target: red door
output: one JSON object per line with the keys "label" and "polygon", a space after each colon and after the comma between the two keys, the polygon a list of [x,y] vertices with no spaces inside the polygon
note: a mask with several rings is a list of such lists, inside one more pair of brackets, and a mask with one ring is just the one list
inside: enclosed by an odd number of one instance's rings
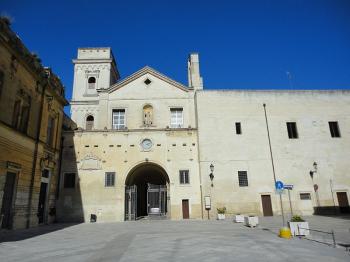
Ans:
{"label": "red door", "polygon": [[350,213],[350,209],[348,200],[347,195],[347,193],[345,192],[337,192],[337,196],[339,205],[339,209],[341,213]]}
{"label": "red door", "polygon": [[183,201],[182,199],[182,207],[183,219],[189,219],[189,201],[188,199],[184,199]]}
{"label": "red door", "polygon": [[272,208],[271,199],[270,195],[261,195],[263,211],[264,216],[273,216],[273,212]]}

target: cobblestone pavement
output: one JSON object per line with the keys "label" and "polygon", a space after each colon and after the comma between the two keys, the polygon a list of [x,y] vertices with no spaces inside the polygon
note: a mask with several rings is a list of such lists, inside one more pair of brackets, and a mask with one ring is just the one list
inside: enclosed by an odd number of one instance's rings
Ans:
{"label": "cobblestone pavement", "polygon": [[[350,253],[340,248],[334,248],[318,242],[295,238],[288,240],[279,238],[275,232],[281,223],[281,217],[273,217],[271,218],[261,218],[261,225],[257,228],[248,228],[241,224],[236,224],[229,220],[223,221],[197,221],[193,220],[183,221],[145,221],[110,223],[80,224],[76,225],[66,224],[58,224],[25,230],[19,230],[10,232],[0,231],[0,261],[118,261],[236,261],[328,261],[350,261]],[[345,226],[349,226],[350,220],[344,219],[309,217],[311,228],[318,223],[322,225],[330,226],[340,230]]]}

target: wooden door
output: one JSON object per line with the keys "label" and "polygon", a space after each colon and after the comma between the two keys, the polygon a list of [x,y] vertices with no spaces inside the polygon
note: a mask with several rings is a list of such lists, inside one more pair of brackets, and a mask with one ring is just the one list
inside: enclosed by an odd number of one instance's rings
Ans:
{"label": "wooden door", "polygon": [[337,196],[339,207],[340,212],[343,213],[350,213],[350,209],[348,199],[347,197],[347,193],[345,192],[337,192]]}
{"label": "wooden door", "polygon": [[12,217],[13,213],[12,210],[14,194],[16,177],[16,173],[8,172],[6,176],[6,180],[4,189],[4,193],[2,203],[1,213],[0,214],[3,218],[1,227],[11,229],[12,227]]}
{"label": "wooden door", "polygon": [[189,219],[189,201],[188,199],[184,199],[183,201],[182,199],[182,207],[183,219]]}
{"label": "wooden door", "polygon": [[44,223],[45,217],[46,198],[47,192],[47,185],[49,184],[41,182],[40,192],[39,196],[38,209],[38,214],[39,224]]}
{"label": "wooden door", "polygon": [[261,195],[263,211],[263,215],[266,216],[273,216],[273,212],[272,207],[271,199],[270,195]]}

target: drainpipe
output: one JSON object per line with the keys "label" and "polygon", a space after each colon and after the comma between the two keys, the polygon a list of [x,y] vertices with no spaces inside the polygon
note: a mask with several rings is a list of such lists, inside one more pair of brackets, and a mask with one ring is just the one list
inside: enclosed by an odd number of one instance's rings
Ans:
{"label": "drainpipe", "polygon": [[56,190],[56,200],[60,199],[59,198],[60,184],[60,176],[62,168],[62,164],[63,148],[64,138],[65,137],[61,136],[60,152],[59,156],[58,165],[58,174]]}
{"label": "drainpipe", "polygon": [[41,104],[39,114],[39,118],[37,124],[37,130],[35,138],[35,146],[33,155],[33,159],[31,173],[31,177],[29,191],[28,204],[27,211],[27,215],[26,228],[30,228],[30,219],[31,215],[32,203],[34,184],[36,167],[37,163],[38,153],[38,149],[40,138],[41,124],[43,115],[44,99],[47,84],[46,82],[42,89],[41,98]]}
{"label": "drainpipe", "polygon": [[[265,103],[263,104],[264,110],[265,119],[266,125],[268,138],[270,154],[272,167],[273,172],[274,184],[274,185],[276,184],[276,180],[275,169],[273,155],[272,151],[271,140],[270,135],[268,122],[266,110],[266,105]],[[283,212],[282,196],[283,195],[279,194],[280,203],[282,215],[282,222],[283,226],[285,226],[284,211]]]}
{"label": "drainpipe", "polygon": [[200,199],[201,207],[201,215],[202,219],[204,218],[203,201],[203,190],[202,185],[201,166],[200,155],[199,136],[199,127],[198,123],[199,123],[198,118],[198,114],[197,95],[197,91],[194,91],[194,99],[195,113],[195,117],[197,132],[197,156],[199,177],[200,187],[200,195],[201,201]]}

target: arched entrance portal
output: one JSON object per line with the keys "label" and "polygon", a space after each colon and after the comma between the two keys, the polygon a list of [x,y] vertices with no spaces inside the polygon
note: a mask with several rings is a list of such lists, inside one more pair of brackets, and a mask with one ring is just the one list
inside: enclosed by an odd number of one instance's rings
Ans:
{"label": "arched entrance portal", "polygon": [[133,168],[128,175],[125,182],[125,220],[136,220],[136,219],[148,216],[161,216],[165,217],[167,212],[167,189],[169,185],[169,178],[165,170],[157,164],[146,162],[148,163],[143,163]]}

